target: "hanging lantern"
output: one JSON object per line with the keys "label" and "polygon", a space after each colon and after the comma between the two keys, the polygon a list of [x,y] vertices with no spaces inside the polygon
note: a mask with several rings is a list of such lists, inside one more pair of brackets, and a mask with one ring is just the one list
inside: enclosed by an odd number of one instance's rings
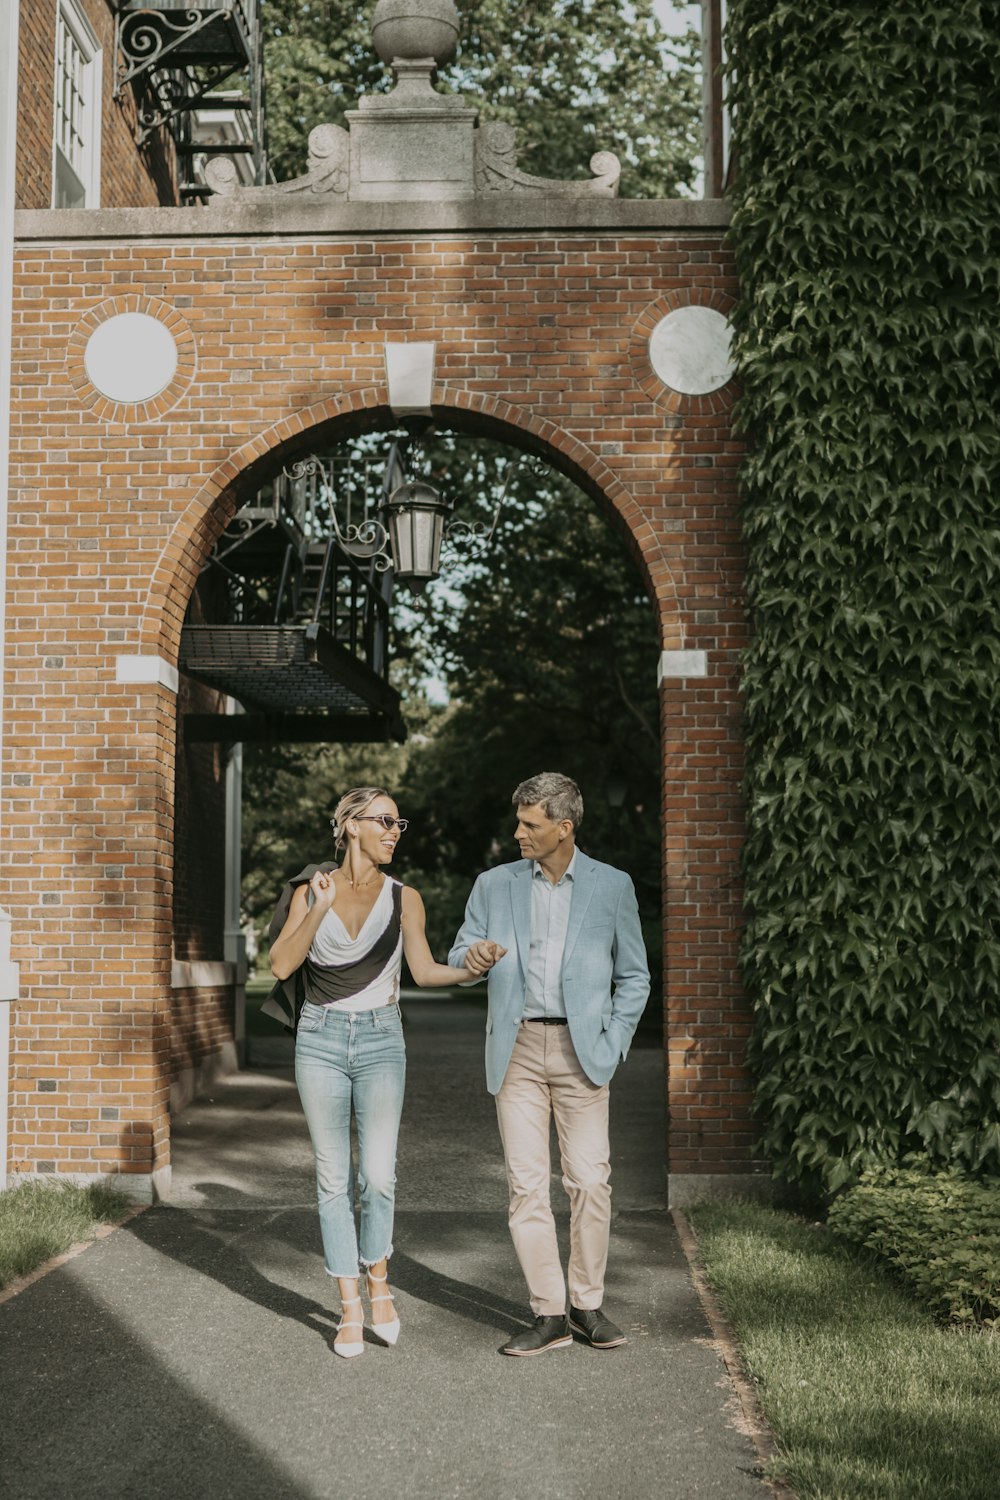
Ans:
{"label": "hanging lantern", "polygon": [[369,561],[377,573],[390,573],[415,594],[423,594],[428,584],[440,575],[442,551],[445,541],[457,549],[486,545],[494,535],[515,466],[509,463],[501,494],[490,520],[448,520],[454,501],[446,499],[426,480],[406,480],[401,441],[392,444],[383,475],[381,495],[377,510],[365,503],[362,520],[350,520],[350,498],[347,502],[347,517],[342,525],[337,514],[337,485],[329,460],[317,454],[304,458],[282,471],[282,478],[290,483],[293,500],[299,487],[317,478],[312,491],[327,498],[322,523],[332,531],[331,539],[347,557]]}
{"label": "hanging lantern", "polygon": [[419,480],[405,482],[395,488],[386,500],[382,516],[388,534],[393,572],[397,580],[415,593],[422,593],[430,581],[439,576],[445,519],[452,506],[431,485]]}

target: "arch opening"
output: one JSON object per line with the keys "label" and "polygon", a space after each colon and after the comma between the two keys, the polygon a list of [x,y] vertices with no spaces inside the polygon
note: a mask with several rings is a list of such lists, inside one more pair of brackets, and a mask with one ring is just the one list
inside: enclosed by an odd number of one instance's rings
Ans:
{"label": "arch opening", "polygon": [[[258,434],[220,464],[187,506],[154,570],[143,614],[140,638],[149,649],[159,649],[169,661],[176,661],[180,628],[196,581],[217,538],[250,495],[288,465],[316,450],[336,447],[355,438],[397,431],[399,424],[378,390],[360,390],[301,412]],[[494,440],[536,457],[579,487],[611,522],[631,550],[648,594],[658,608],[663,648],[684,646],[683,618],[671,560],[641,504],[608,461],[575,436],[529,409],[475,392],[463,392],[449,400],[451,392],[439,392],[431,413],[438,428]]]}
{"label": "arch opening", "polygon": [[[212,825],[215,854],[198,877],[180,859],[175,870],[175,944],[191,944],[190,911],[212,912],[211,902],[198,900],[198,878],[218,884],[227,847],[232,857],[233,776],[243,777],[244,861],[241,908],[222,916],[228,950],[258,946],[281,881],[309,861],[329,857],[325,816],[346,785],[375,782],[391,786],[413,818],[401,875],[424,893],[432,951],[443,959],[460,923],[465,898],[479,869],[518,857],[511,836],[510,794],[517,782],[542,769],[559,769],[580,781],[588,808],[580,844],[592,856],[627,869],[637,884],[653,972],[652,998],[638,1039],[659,1053],[662,1044],[661,741],[654,669],[661,639],[651,604],[648,559],[626,522],[628,497],[614,479],[604,489],[595,476],[603,466],[494,416],[437,408],[437,438],[425,440],[420,460],[444,490],[476,469],[499,485],[502,468],[527,456],[533,478],[547,475],[548,493],[526,507],[523,494],[504,512],[491,556],[443,579],[423,600],[396,602],[396,624],[405,641],[392,669],[412,731],[406,744],[241,742],[189,743],[182,722],[206,688],[182,678],[177,755],[177,854],[190,850],[184,822],[198,805],[199,846]],[[385,408],[367,408],[321,422],[254,458],[216,499],[219,522],[238,514],[282,472],[309,453],[386,445],[398,425]],[[281,1037],[258,1011],[267,983],[264,965],[250,980],[247,1020],[249,1057],[270,1056]],[[459,614],[472,643],[455,639]],[[311,794],[288,805],[295,788],[304,784]],[[214,944],[204,933],[193,946],[207,952]],[[199,802],[184,778],[205,789]],[[237,1021],[233,1044],[244,1041]]]}

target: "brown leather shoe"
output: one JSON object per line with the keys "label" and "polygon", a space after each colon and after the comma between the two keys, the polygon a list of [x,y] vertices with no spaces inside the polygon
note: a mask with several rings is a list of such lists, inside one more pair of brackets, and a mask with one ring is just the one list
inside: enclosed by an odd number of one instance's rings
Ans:
{"label": "brown leather shoe", "polygon": [[555,1316],[537,1316],[532,1328],[514,1336],[501,1347],[500,1353],[515,1356],[531,1356],[553,1349],[571,1347],[573,1342],[566,1314]]}

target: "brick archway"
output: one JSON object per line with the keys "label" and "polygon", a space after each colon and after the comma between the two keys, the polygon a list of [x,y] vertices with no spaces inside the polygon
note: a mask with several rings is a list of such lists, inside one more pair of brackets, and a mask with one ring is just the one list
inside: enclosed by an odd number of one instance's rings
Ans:
{"label": "brick archway", "polygon": [[[740,922],[737,869],[738,833],[707,841],[698,837],[699,813],[720,776],[733,782],[733,761],[717,753],[710,727],[706,746],[703,725],[718,718],[717,700],[735,691],[733,663],[722,694],[716,672],[693,688],[667,676],[662,683],[663,804],[664,1044],[671,1141],[675,1200],[704,1189],[706,1177],[729,1178],[725,1168],[738,1166],[753,1135],[747,1119],[750,1093],[743,1087],[742,1046],[748,1027],[745,1017],[724,1008],[739,1005],[739,988],[733,976],[729,995],[712,989],[714,970]],[[240,446],[206,480],[179,519],[150,582],[141,622],[143,647],[175,662],[187,602],[206,555],[240,504],[243,493],[290,456],[355,435],[397,427],[381,386],[345,393],[287,417]],[[446,389],[436,389],[432,411],[442,427],[495,438],[531,451],[566,474],[627,529],[635,561],[657,607],[662,651],[684,655],[690,636],[680,599],[697,593],[697,581],[681,573],[680,588],[666,542],[622,482],[596,453],[557,425],[500,398],[463,394],[457,399]],[[743,1114],[731,1136],[722,1131],[735,1106]],[[699,945],[694,932],[704,923],[706,945]],[[694,1173],[688,1164],[708,1165],[709,1171]],[[712,970],[703,964],[707,945]]]}
{"label": "brick archway", "polygon": [[[168,662],[176,663],[181,626],[194,583],[213,543],[238,508],[240,491],[254,482],[255,471],[272,466],[277,455],[297,452],[305,442],[338,443],[343,432],[390,430],[398,424],[387,403],[385,389],[376,387],[346,393],[285,418],[252,438],[222,462],[204,483],[178,520],[153,572],[143,609],[140,632],[141,650],[161,653]],[[454,393],[445,388],[436,390],[432,409],[437,423],[476,435],[490,435],[515,447],[528,449],[568,476],[603,507],[613,513],[625,529],[646,587],[657,606],[663,650],[684,650],[685,633],[674,574],[665,545],[625,485],[597,454],[566,430],[518,405],[476,393]]]}
{"label": "brick archway", "polygon": [[[13,326],[10,552],[4,716],[9,769],[0,792],[8,862],[0,871],[0,906],[9,911],[22,988],[11,1031],[10,1169],[88,1176],[112,1171],[143,1192],[169,1178],[170,1031],[178,987],[170,918],[179,631],[198,568],[242,494],[279,454],[301,450],[319,435],[388,425],[385,343],[432,340],[437,349],[434,403],[446,424],[529,448],[572,477],[621,526],[660,614],[670,1187],[679,1201],[691,1185],[744,1183],[755,1164],[744,1042],[751,1023],[737,975],[742,761],[737,661],[746,636],[735,475],[741,448],[731,429],[732,388],[690,398],[652,378],[647,337],[666,311],[696,302],[722,312],[736,291],[723,210],[702,204],[531,203],[499,197],[470,206],[335,204],[309,201],[178,211],[27,214],[19,222]],[[81,350],[102,318],[140,306],[177,344],[177,376],[164,394],[97,400]],[[183,977],[194,1029],[199,1017],[215,951],[194,955]],[[70,869],[56,897],[40,889],[37,873]]]}

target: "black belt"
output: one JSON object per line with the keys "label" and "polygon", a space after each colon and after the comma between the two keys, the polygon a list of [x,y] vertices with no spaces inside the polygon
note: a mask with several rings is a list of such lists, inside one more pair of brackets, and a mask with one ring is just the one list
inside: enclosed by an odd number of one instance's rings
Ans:
{"label": "black belt", "polygon": [[531,1024],[554,1025],[568,1025],[567,1017],[547,1017],[523,1017],[525,1022]]}

